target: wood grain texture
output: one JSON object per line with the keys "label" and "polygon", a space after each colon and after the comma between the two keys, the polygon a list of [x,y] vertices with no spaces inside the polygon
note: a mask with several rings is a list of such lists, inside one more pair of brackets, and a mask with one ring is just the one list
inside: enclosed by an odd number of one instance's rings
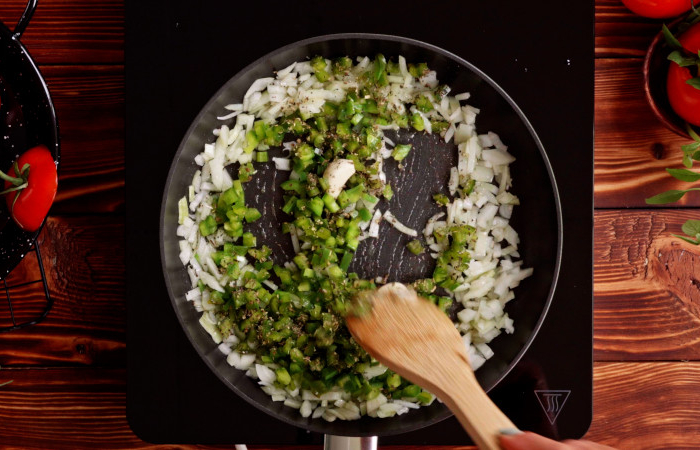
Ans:
{"label": "wood grain texture", "polygon": [[700,219],[700,210],[636,210],[632,211],[599,211],[595,212],[594,277],[594,360],[700,360],[700,246],[690,245],[670,235],[679,232],[682,224],[686,219]]}
{"label": "wood grain texture", "polygon": [[[666,129],[655,117],[646,101],[643,89],[641,59],[597,59],[595,74],[595,127],[594,188],[596,208],[647,207],[643,199],[670,189],[686,189],[690,184],[675,180],[664,169],[668,167],[682,168],[682,154],[680,146],[692,142]],[[700,195],[687,195],[677,205],[700,206]]]}
{"label": "wood grain texture", "polygon": [[[110,216],[98,217],[51,217],[41,235],[41,250],[48,278],[50,292],[55,301],[49,316],[41,324],[0,335],[0,366],[36,366],[77,365],[124,366],[126,359],[126,306],[125,302],[124,235],[123,218]],[[11,292],[14,312],[21,317],[28,317],[44,306],[43,292],[36,285]],[[10,285],[39,278],[36,258],[24,259],[7,280]],[[0,326],[7,325],[8,311],[0,307]]]}
{"label": "wood grain texture", "polygon": [[595,57],[643,57],[654,36],[660,31],[663,20],[649,19],[638,16],[629,11],[620,0],[595,0]]}
{"label": "wood grain texture", "polygon": [[664,449],[697,448],[700,434],[700,421],[696,420],[700,412],[700,404],[696,401],[700,393],[700,362],[666,362],[648,363],[596,363],[594,370],[594,420],[585,438],[621,449]]}
{"label": "wood grain texture", "polygon": [[133,448],[145,445],[129,430],[125,415],[126,402],[125,393],[125,370],[88,369],[82,370],[55,369],[15,370],[2,368],[0,380],[14,380],[11,384],[0,388],[0,444],[22,448]]}
{"label": "wood grain texture", "polygon": [[[0,388],[0,444],[8,447],[73,449],[94,448],[160,448],[201,449],[230,448],[234,446],[158,446],[145,443],[132,433],[126,420],[125,369],[66,368],[62,369],[1,369],[0,382],[15,380],[10,384]],[[695,448],[700,430],[700,424],[697,420],[700,407],[695,400],[700,392],[700,362],[646,362],[642,363],[596,363],[594,370],[594,419],[586,438],[622,449],[648,449]],[[289,450],[309,450],[318,448],[311,446],[288,446]],[[425,448],[414,446],[391,446],[395,450],[403,450]],[[471,447],[430,447],[445,449],[465,449]],[[250,446],[255,449],[268,450],[269,446]]]}
{"label": "wood grain texture", "polygon": [[[124,60],[124,2],[120,0],[41,0],[35,14],[32,19],[21,40],[37,63],[41,65],[73,63],[88,64],[122,64]],[[27,0],[3,0],[0,4],[0,18],[10,29],[14,28],[27,4]]]}
{"label": "wood grain texture", "polygon": [[661,19],[649,19],[638,16],[626,8],[620,0],[595,0],[595,54],[598,58],[621,57],[644,57],[647,49],[654,38],[661,30],[661,24],[670,21]]}
{"label": "wood grain texture", "polygon": [[124,146],[124,66],[50,66],[42,69],[48,84],[57,110],[61,139],[61,161],[58,193],[52,210],[53,214],[118,211],[123,210],[125,161]]}

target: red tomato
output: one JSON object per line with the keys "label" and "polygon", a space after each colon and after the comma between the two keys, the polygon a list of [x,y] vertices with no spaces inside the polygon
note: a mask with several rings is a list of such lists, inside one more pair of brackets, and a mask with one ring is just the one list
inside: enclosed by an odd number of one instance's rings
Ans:
{"label": "red tomato", "polygon": [[[677,63],[670,62],[667,80],[667,94],[671,105],[674,111],[682,118],[688,122],[696,126],[700,126],[700,90],[686,83],[689,80],[693,77],[688,67],[680,67]],[[696,54],[700,49],[700,24],[696,24],[680,35],[678,39],[682,46],[691,53]]]}
{"label": "red tomato", "polygon": [[622,3],[630,10],[636,14],[644,17],[653,18],[668,18],[677,16],[691,9],[691,0],[622,0]]}
{"label": "red tomato", "polygon": [[[13,191],[6,194],[6,203],[15,222],[23,229],[27,231],[35,231],[40,227],[52,204],[57,190],[57,169],[52,155],[45,146],[39,145],[22,154],[17,161],[20,172],[25,164],[29,164],[28,177],[25,173],[27,186],[19,191]],[[13,166],[6,174],[11,177],[17,177]],[[12,187],[13,183],[5,180],[5,189]]]}

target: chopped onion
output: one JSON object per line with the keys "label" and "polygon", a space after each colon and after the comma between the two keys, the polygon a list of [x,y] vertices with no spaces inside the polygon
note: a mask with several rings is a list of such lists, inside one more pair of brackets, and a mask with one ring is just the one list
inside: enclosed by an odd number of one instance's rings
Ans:
{"label": "chopped onion", "polygon": [[515,157],[503,150],[495,149],[486,149],[482,151],[482,158],[486,161],[490,162],[494,165],[500,165],[509,164],[515,161]]}
{"label": "chopped onion", "polygon": [[239,111],[235,111],[231,113],[223,116],[217,116],[217,119],[220,120],[225,121],[223,120],[228,120],[237,116],[242,112]]}
{"label": "chopped onion", "polygon": [[266,366],[261,364],[255,364],[255,369],[259,379],[259,384],[270,385],[276,380],[275,372]]}
{"label": "chopped onion", "polygon": [[291,166],[289,158],[273,157],[273,161],[277,170],[289,171],[291,170]]}
{"label": "chopped onion", "polygon": [[399,231],[410,236],[414,237],[418,235],[417,231],[406,226],[398,221],[394,215],[388,210],[383,215],[384,219],[388,221],[391,225]]}
{"label": "chopped onion", "polygon": [[381,221],[383,217],[382,213],[378,208],[375,212],[369,226],[368,236],[374,238],[378,238],[379,226]]}
{"label": "chopped onion", "polygon": [[213,340],[216,344],[220,344],[222,342],[222,338],[217,327],[215,323],[210,320],[208,314],[203,313],[199,320],[200,325],[209,333]]}
{"label": "chopped onion", "polygon": [[366,369],[363,373],[364,377],[367,379],[371,379],[375,377],[383,375],[387,371],[387,367],[384,366],[380,364],[379,365],[371,366]]}

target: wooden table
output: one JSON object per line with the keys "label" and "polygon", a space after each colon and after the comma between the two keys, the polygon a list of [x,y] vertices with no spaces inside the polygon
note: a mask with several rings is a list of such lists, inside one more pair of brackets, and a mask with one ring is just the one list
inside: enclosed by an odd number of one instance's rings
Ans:
{"label": "wooden table", "polygon": [[[124,6],[121,0],[43,0],[22,40],[37,61],[50,86],[60,121],[63,151],[59,194],[40,241],[55,306],[47,320],[40,325],[0,336],[0,382],[14,380],[0,389],[0,445],[28,448],[134,448],[151,447],[133,434],[126,420],[126,368],[124,218]],[[643,198],[676,186],[662,169],[680,166],[680,146],[686,141],[663,128],[652,115],[643,97],[641,69],[645,49],[660,27],[660,22],[632,16],[617,0],[596,0],[595,145],[595,246],[594,419],[587,438],[621,448],[697,447],[700,428],[700,249],[672,237],[687,218],[700,219],[700,209],[646,208]],[[3,0],[0,4],[0,16],[8,25],[17,21],[25,4],[25,0]],[[29,257],[11,275],[12,282],[36,277],[37,263]],[[16,308],[36,306],[38,296],[27,289]],[[694,196],[681,205],[691,207],[700,206],[700,196]]]}

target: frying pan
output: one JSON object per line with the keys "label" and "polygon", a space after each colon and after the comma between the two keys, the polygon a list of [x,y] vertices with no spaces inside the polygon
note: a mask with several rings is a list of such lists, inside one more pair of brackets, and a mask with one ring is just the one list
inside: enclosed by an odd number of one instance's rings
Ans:
{"label": "frying pan", "polygon": [[[544,149],[533,128],[514,102],[496,83],[474,66],[459,57],[437,47],[406,38],[371,34],[339,34],[312,38],[283,47],[255,61],[233,77],[206,104],[187,131],[173,160],[165,186],[161,210],[160,238],[162,267],[173,308],[189,340],[212,371],[230,388],[249,403],[278,419],[304,429],[329,435],[369,437],[403,433],[427,426],[449,417],[451,413],[439,402],[403,415],[386,419],[364,417],[359,420],[329,422],[301,417],[298,411],[271,400],[253,380],[229,366],[209,336],[198,323],[199,315],[185,299],[185,294],[192,286],[178,256],[177,201],[184,196],[197,168],[193,157],[201,152],[205,143],[215,141],[211,131],[222,124],[216,117],[223,114],[225,104],[240,102],[254,79],[268,76],[292,63],[318,55],[330,58],[346,55],[374,57],[378,52],[395,60],[401,54],[410,62],[425,62],[437,72],[440,82],[451,86],[452,93],[471,92],[468,103],[480,109],[476,124],[478,132],[495,131],[517,159],[511,166],[514,182],[513,192],[520,198],[521,205],[516,208],[511,223],[519,233],[521,242],[519,249],[526,267],[533,267],[535,272],[516,289],[516,298],[505,308],[515,322],[515,333],[495,338],[491,345],[495,353],[475,374],[487,392],[504,378],[525,352],[543,321],[552,298],[559,270],[562,241],[560,204],[555,180]],[[435,136],[408,133],[393,137],[402,142],[410,139],[414,146],[403,171],[389,165],[387,176],[396,192],[390,203],[379,207],[391,209],[400,221],[421,230],[427,218],[439,211],[432,200],[432,194],[445,190],[450,168],[456,164],[455,148]],[[433,263],[427,254],[423,259],[406,255],[405,247],[408,237],[390,228],[375,243],[362,245],[350,267],[364,277],[387,276],[389,281],[409,281],[432,274]],[[247,199],[264,214],[250,229],[261,243],[270,246],[277,264],[289,260],[292,252],[288,237],[280,232],[280,223],[286,219],[280,210],[282,201],[279,184],[288,177],[285,173],[279,173],[271,165],[259,166],[255,179],[246,185]]]}
{"label": "frying pan", "polygon": [[[18,156],[32,147],[41,144],[45,145],[51,152],[58,169],[60,157],[58,126],[55,111],[47,85],[33,60],[20,40],[37,6],[38,0],[30,0],[13,32],[0,21],[0,96],[2,104],[0,110],[0,170],[6,171]],[[4,279],[28,252],[43,227],[43,223],[36,232],[27,232],[18,227],[9,215],[4,199],[0,199],[0,279]]]}

